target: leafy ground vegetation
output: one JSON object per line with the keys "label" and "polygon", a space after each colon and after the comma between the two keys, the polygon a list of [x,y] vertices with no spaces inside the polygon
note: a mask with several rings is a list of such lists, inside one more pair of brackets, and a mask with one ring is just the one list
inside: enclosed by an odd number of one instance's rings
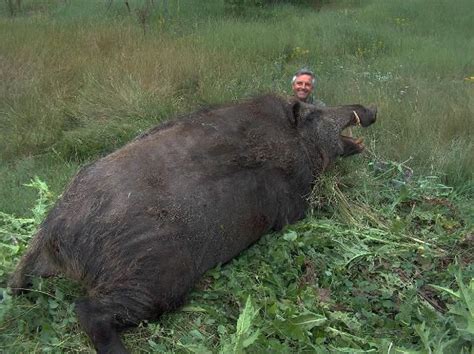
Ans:
{"label": "leafy ground vegetation", "polygon": [[[236,259],[209,272],[189,297],[188,305],[156,322],[143,324],[125,334],[126,343],[137,352],[270,352],[274,353],[303,352],[331,353],[338,352],[429,353],[471,353],[474,336],[474,251],[471,218],[462,209],[463,203],[452,189],[442,184],[434,176],[414,177],[410,169],[401,164],[366,159],[339,167],[347,170],[342,178],[339,168],[321,180],[312,200],[314,207],[312,216],[278,233],[269,234]],[[89,343],[78,327],[71,302],[81,294],[81,289],[64,279],[38,280],[31,293],[19,298],[12,298],[4,288],[0,312],[0,340],[6,352],[57,351],[90,351]],[[3,283],[54,198],[46,184],[37,179],[27,185],[39,191],[39,197],[29,216],[20,218],[4,213],[0,214],[0,251],[2,262],[0,279]]]}
{"label": "leafy ground vegetation", "polygon": [[27,0],[0,2],[0,294],[0,352],[91,352],[90,343],[79,329],[72,303],[84,290],[65,279],[37,279],[33,292],[13,299],[5,287],[6,280],[40,221],[80,166],[120,146],[144,130],[176,114],[269,91],[288,92],[290,76],[301,66],[310,66],[318,73],[317,96],[329,104],[376,102],[380,119],[366,134],[367,154],[339,163],[320,180],[311,198],[313,207],[307,218],[279,233],[270,234],[233,261],[209,272],[181,310],[125,333],[126,344],[136,352],[289,352],[472,353],[474,336],[473,195],[474,58],[472,1],[383,0],[373,1],[340,0],[292,1],[183,0],[179,1],[100,1]]}

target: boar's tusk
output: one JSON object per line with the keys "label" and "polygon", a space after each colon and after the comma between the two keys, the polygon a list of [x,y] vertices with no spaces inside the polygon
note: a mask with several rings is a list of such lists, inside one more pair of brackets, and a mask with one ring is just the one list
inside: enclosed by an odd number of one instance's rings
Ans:
{"label": "boar's tusk", "polygon": [[361,124],[360,118],[359,117],[356,111],[354,110],[353,112],[356,118],[356,125],[360,126]]}

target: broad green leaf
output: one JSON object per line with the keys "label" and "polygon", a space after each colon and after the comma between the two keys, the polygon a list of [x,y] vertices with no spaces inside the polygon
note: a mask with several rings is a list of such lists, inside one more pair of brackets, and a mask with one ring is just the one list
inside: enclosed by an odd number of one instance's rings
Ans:
{"label": "broad green leaf", "polygon": [[258,312],[254,308],[251,301],[250,295],[247,299],[244,309],[240,315],[237,322],[237,332],[236,332],[238,336],[243,334],[247,332],[250,328],[251,325],[254,318]]}
{"label": "broad green leaf", "polygon": [[250,335],[250,336],[243,340],[242,344],[243,348],[246,348],[252,344],[256,341],[260,334],[260,330],[257,330]]}
{"label": "broad green leaf", "polygon": [[327,320],[324,316],[316,314],[304,314],[292,319],[291,320],[292,323],[299,326],[303,327],[308,330],[309,330],[316,326],[319,326],[327,322]]}
{"label": "broad green leaf", "polygon": [[287,241],[289,241],[291,242],[296,240],[298,236],[298,234],[294,231],[291,230],[284,234],[283,238]]}
{"label": "broad green leaf", "polygon": [[460,296],[459,292],[454,291],[448,288],[443,287],[432,284],[429,284],[429,286],[435,289],[446,292],[447,293],[456,299],[459,299],[460,297]]}

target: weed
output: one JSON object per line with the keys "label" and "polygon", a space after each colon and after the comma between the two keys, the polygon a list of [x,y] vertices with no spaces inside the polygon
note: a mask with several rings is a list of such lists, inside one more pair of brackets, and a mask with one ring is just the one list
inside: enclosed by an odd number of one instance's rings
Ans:
{"label": "weed", "polygon": [[[380,351],[388,347],[395,352],[419,351],[468,353],[472,342],[473,246],[467,235],[472,232],[471,226],[458,211],[456,194],[434,177],[416,177],[414,171],[404,164],[377,160],[366,161],[365,167],[341,177],[336,168],[318,191],[323,197],[311,216],[279,233],[270,234],[227,265],[211,270],[191,294],[187,305],[177,312],[165,315],[156,323],[147,323],[125,335],[126,342],[137,350],[218,352],[305,351],[328,352]],[[6,344],[13,335],[22,337],[21,350],[28,351],[38,338],[43,349],[89,348],[85,336],[78,333],[71,303],[82,291],[65,280],[38,280],[27,297],[11,298],[3,288],[0,339]],[[42,216],[54,198],[42,181],[35,180],[30,184],[40,192],[32,217],[18,218],[2,213],[1,236],[2,271],[0,280],[4,283]],[[359,187],[350,187],[347,181],[351,181]],[[350,170],[351,163],[340,168]]]}

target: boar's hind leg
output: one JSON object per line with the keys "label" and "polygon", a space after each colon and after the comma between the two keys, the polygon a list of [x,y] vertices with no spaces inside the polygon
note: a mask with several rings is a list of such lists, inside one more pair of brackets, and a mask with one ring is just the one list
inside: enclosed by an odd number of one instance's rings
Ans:
{"label": "boar's hind leg", "polygon": [[36,237],[35,242],[32,243],[28,249],[26,254],[22,257],[8,284],[11,289],[13,294],[18,294],[28,289],[32,284],[32,277],[36,276],[45,277],[49,277],[58,274],[59,271],[48,255],[44,247],[39,247],[40,242],[38,237]]}
{"label": "boar's hind leg", "polygon": [[98,353],[129,353],[122,343],[118,333],[127,327],[138,325],[140,321],[147,319],[153,311],[150,299],[142,293],[138,293],[131,290],[122,289],[106,294],[103,298],[84,298],[76,301],[76,311],[81,326],[90,338]]}
{"label": "boar's hind leg", "polygon": [[112,353],[129,353],[124,346],[118,334],[119,327],[117,325],[114,313],[107,308],[100,304],[88,299],[77,300],[75,308],[80,323],[83,329],[90,338],[95,348],[99,354]]}

